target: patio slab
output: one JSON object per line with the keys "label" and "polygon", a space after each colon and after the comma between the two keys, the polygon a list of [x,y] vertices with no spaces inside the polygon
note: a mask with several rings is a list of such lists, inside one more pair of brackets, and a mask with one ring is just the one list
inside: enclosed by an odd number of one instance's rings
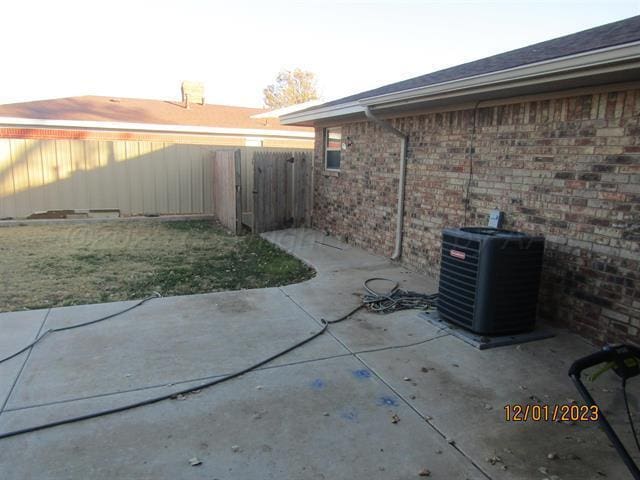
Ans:
{"label": "patio slab", "polygon": [[264,233],[262,236],[286,251],[293,254],[315,268],[318,272],[323,273],[335,270],[343,271],[352,268],[375,267],[382,267],[392,265],[389,259],[371,254],[347,244],[335,238],[326,235],[316,230],[300,228],[282,230]]}
{"label": "patio slab", "polygon": [[[14,353],[23,346],[35,340],[42,328],[49,309],[19,312],[13,312],[0,314],[1,321],[0,326],[0,358],[6,357]],[[4,408],[10,394],[29,354],[27,351],[0,365],[0,414]]]}
{"label": "patio slab", "polygon": [[[34,349],[7,405],[9,409],[44,403],[59,402],[170,384],[190,379],[206,378],[230,373],[250,365],[281,350],[319,330],[319,325],[305,314],[277,288],[246,291],[240,291],[154,299],[131,311],[103,322],[78,329],[52,334]],[[122,310],[135,302],[119,302],[110,304],[90,305],[52,309],[43,329],[77,324]],[[330,356],[347,352],[343,347],[325,337],[278,360],[284,362]]]}
{"label": "patio slab", "polygon": [[[566,374],[570,361],[595,349],[579,337],[559,330],[553,339],[480,352],[409,311],[384,316],[361,311],[345,322],[331,326],[327,334],[251,373],[180,400],[171,400],[129,411],[0,441],[0,469],[3,479],[40,478],[50,479],[101,478],[312,479],[333,478],[411,479],[427,468],[434,479],[566,479],[630,478],[596,425],[546,422],[509,423],[504,420],[504,405],[520,403],[566,403],[578,397]],[[0,417],[0,433],[113,407],[186,388],[250,365],[319,330],[321,318],[334,319],[358,305],[362,282],[368,277],[389,277],[399,282],[402,288],[426,292],[437,291],[433,280],[314,231],[301,229],[264,234],[266,238],[315,266],[319,274],[309,281],[284,287],[155,299],[130,312],[102,323],[48,337],[32,351],[0,367],[0,395],[10,396]],[[128,307],[130,301],[0,316],[0,345],[0,354],[6,354],[33,339],[38,330],[82,322]],[[629,441],[618,383],[608,374],[595,385],[597,398],[611,411],[613,422]],[[634,381],[629,384],[633,411],[637,412],[640,395]],[[188,461],[196,456],[203,464],[193,467]]]}
{"label": "patio slab", "polygon": [[[19,442],[25,451],[3,448],[0,453],[5,478],[209,478],[230,479],[337,478],[414,478],[422,468],[428,468],[435,478],[484,478],[461,454],[423,425],[424,421],[377,379],[356,374],[363,367],[356,359],[349,357],[260,371],[181,401],[171,401],[78,425],[65,426],[24,438]],[[194,456],[203,462],[199,467],[191,467],[188,460]],[[65,404],[64,411],[76,413],[76,404]],[[36,462],[28,461],[30,452],[39,452]],[[395,424],[390,420],[396,414],[401,420]]]}
{"label": "patio slab", "polygon": [[[505,405],[539,404],[543,405],[570,404],[580,398],[566,374],[570,360],[589,353],[593,348],[577,341],[565,333],[555,338],[523,345],[480,351],[450,335],[426,344],[399,350],[390,350],[363,354],[359,357],[402,397],[408,399],[440,431],[445,433],[465,454],[483,464],[491,478],[500,479],[525,478],[543,478],[555,475],[562,479],[627,478],[628,474],[604,434],[597,428],[597,424],[547,421],[509,422],[505,420]],[[595,394],[602,405],[615,405],[617,413],[610,418],[628,443],[632,445],[627,422],[620,404],[620,384],[612,374],[598,382]],[[500,458],[494,465],[486,460]]]}

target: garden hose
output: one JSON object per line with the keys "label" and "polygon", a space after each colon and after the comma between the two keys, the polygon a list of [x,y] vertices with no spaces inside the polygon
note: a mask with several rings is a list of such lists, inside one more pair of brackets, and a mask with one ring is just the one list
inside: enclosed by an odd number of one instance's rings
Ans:
{"label": "garden hose", "polygon": [[[363,299],[363,303],[370,311],[380,313],[387,313],[407,309],[416,309],[425,310],[435,306],[437,302],[438,294],[424,294],[400,289],[398,283],[385,278],[375,277],[367,280],[362,284],[367,293]],[[370,285],[373,281],[381,281],[394,283],[388,293],[380,293],[374,290]]]}
{"label": "garden hose", "polygon": [[[0,440],[64,425],[109,415],[157,403],[211,387],[233,379],[252,371],[300,347],[325,333],[330,325],[344,321],[361,309],[365,307],[374,312],[383,313],[390,313],[399,311],[404,309],[425,308],[434,304],[436,295],[426,295],[400,290],[397,282],[382,278],[372,278],[365,281],[363,285],[368,294],[364,296],[362,303],[344,315],[336,319],[327,321],[323,318],[320,319],[321,329],[299,342],[252,365],[225,376],[187,388],[118,407],[103,410],[79,416],[7,432],[0,434]],[[97,323],[126,312],[159,295],[155,294],[124,310],[100,319],[87,322],[73,326],[49,330],[35,341],[18,352],[0,361],[5,361],[31,348],[49,333],[77,328]],[[389,292],[383,294],[375,291],[368,285],[374,281],[384,281],[391,282],[395,285]]]}
{"label": "garden hose", "polygon": [[4,358],[0,359],[0,364],[1,364],[11,359],[32,348],[50,334],[79,328],[105,321],[130,311],[140,306],[150,300],[162,297],[158,292],[153,292],[153,294],[122,310],[97,319],[69,326],[56,328],[47,330],[40,335],[32,342],[16,352]]}

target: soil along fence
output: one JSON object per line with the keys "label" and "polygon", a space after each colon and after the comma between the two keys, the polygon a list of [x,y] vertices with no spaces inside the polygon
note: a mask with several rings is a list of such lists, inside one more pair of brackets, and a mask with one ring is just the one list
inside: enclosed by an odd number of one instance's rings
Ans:
{"label": "soil along fence", "polygon": [[291,227],[310,226],[311,204],[311,163],[312,150],[277,150],[246,147],[233,150],[222,150],[215,152],[214,171],[214,212],[223,225],[233,231],[238,232],[245,226],[255,233]]}

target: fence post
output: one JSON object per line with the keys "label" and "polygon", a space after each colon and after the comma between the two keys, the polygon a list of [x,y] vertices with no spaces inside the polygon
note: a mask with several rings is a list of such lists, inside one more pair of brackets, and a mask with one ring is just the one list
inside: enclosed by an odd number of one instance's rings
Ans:
{"label": "fence post", "polygon": [[261,180],[259,177],[259,173],[256,166],[256,150],[251,153],[250,170],[253,176],[253,181],[252,200],[253,204],[252,211],[253,209],[252,226],[252,233],[255,234],[260,233],[258,230],[258,217],[262,215],[258,210],[258,190]]}
{"label": "fence post", "polygon": [[305,165],[305,173],[304,177],[305,187],[305,201],[304,226],[307,228],[312,228],[313,201],[314,191],[314,155],[312,151],[310,154],[305,153],[301,156]]}
{"label": "fence post", "polygon": [[234,162],[235,184],[235,233],[240,234],[242,230],[242,189],[241,166],[241,153],[239,149],[234,150]]}
{"label": "fence post", "polygon": [[307,180],[306,179],[309,190],[307,195],[308,199],[308,203],[306,207],[306,217],[305,219],[307,228],[313,228],[314,191],[315,186],[314,182],[315,170],[315,151],[312,151],[309,155],[307,166],[307,171],[309,176]]}
{"label": "fence post", "polygon": [[290,200],[291,209],[292,227],[297,227],[297,201],[296,190],[298,187],[296,180],[296,176],[297,172],[296,163],[295,152],[292,152],[291,159],[291,183],[290,187],[291,189],[291,202]]}

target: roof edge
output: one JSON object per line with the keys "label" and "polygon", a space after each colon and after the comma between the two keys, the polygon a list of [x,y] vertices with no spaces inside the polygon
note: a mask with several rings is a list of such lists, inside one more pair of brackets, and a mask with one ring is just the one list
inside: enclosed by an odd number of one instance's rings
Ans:
{"label": "roof edge", "polygon": [[295,112],[281,116],[279,121],[284,125],[291,125],[329,119],[342,116],[363,113],[366,107],[379,107],[405,105],[422,101],[428,101],[429,97],[437,96],[439,100],[457,96],[464,92],[471,95],[474,89],[481,89],[485,92],[492,87],[504,88],[510,83],[532,80],[539,84],[545,78],[570,75],[574,78],[593,75],[593,69],[640,61],[640,41],[637,41],[561,57],[511,68],[439,83],[361,99],[324,107],[322,105],[299,112]]}
{"label": "roof edge", "polygon": [[293,130],[274,130],[219,127],[208,127],[181,125],[155,124],[120,122],[113,122],[74,120],[56,120],[13,117],[0,117],[0,126],[45,127],[52,128],[98,130],[155,132],[166,133],[212,135],[239,136],[277,137],[314,138],[314,132],[308,132]]}

